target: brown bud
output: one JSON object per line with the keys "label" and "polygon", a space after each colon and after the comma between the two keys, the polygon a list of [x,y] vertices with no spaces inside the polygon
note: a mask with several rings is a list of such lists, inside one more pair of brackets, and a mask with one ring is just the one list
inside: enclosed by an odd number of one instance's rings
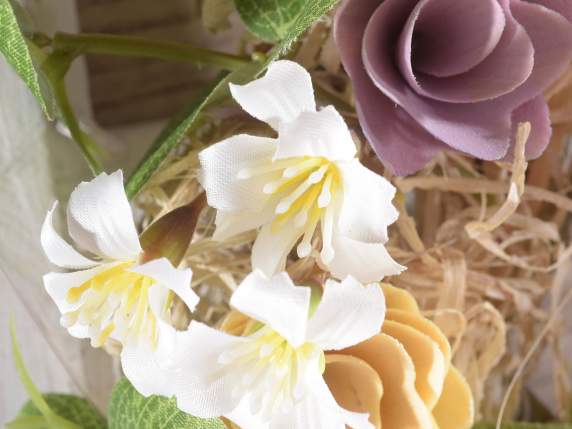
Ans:
{"label": "brown bud", "polygon": [[180,264],[190,243],[194,233],[200,213],[206,204],[206,199],[204,191],[190,203],[184,206],[179,207],[163,216],[147,227],[140,236],[140,240],[143,251],[141,258],[141,262],[147,261],[163,257],[166,257],[176,267]]}

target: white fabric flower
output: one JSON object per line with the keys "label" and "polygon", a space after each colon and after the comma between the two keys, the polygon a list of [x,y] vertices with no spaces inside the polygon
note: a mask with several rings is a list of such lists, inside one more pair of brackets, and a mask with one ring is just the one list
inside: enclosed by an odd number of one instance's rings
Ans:
{"label": "white fabric flower", "polygon": [[322,376],[325,362],[324,351],[342,349],[366,340],[380,331],[385,315],[385,300],[381,288],[376,283],[365,286],[350,276],[341,282],[327,280],[322,298],[313,315],[309,317],[311,288],[295,286],[286,273],[280,273],[268,279],[261,271],[255,271],[248,276],[232,295],[231,305],[237,310],[260,322],[259,329],[245,337],[232,336],[195,321],[179,339],[177,352],[173,358],[175,394],[179,408],[200,417],[226,416],[244,429],[294,429],[344,429],[346,424],[355,429],[369,429],[374,427],[368,420],[368,415],[351,412],[340,407],[335,401]]}
{"label": "white fabric flower", "polygon": [[244,86],[231,85],[232,96],[248,113],[272,126],[278,133],[277,139],[243,135],[233,136],[200,152],[199,158],[203,170],[201,179],[210,205],[218,210],[214,238],[221,240],[245,231],[261,228],[252,252],[253,267],[271,275],[283,269],[288,254],[301,237],[297,250],[299,258],[312,253],[312,239],[319,224],[322,241],[320,259],[338,279],[351,275],[363,282],[377,281],[385,276],[397,274],[404,269],[391,258],[384,245],[387,241],[387,227],[397,219],[398,213],[391,202],[396,190],[387,180],[364,167],[356,157],[356,149],[348,128],[340,114],[331,106],[316,110],[310,75],[299,65],[290,61],[277,61],[270,66],[265,76]]}
{"label": "white fabric flower", "polygon": [[179,296],[192,311],[200,298],[190,289],[191,269],[176,270],[165,257],[141,264],[137,261],[142,251],[129,204],[124,190],[122,172],[118,171],[110,175],[103,173],[89,182],[82,182],[71,194],[67,211],[68,232],[78,247],[91,254],[93,258],[86,257],[71,246],[55,231],[52,220],[57,201],[47,215],[41,231],[41,244],[50,262],[69,271],[48,273],[43,278],[45,287],[62,314],[61,323],[73,337],[90,338],[93,346],[100,346],[110,337],[122,343],[121,363],[125,374],[142,394],[171,394],[165,367],[174,348],[177,333],[169,323],[169,308],[172,292]]}

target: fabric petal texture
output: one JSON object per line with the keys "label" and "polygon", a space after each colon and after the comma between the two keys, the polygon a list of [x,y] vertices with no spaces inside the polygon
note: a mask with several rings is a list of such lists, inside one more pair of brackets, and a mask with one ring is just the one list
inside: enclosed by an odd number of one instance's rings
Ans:
{"label": "fabric petal texture", "polygon": [[42,226],[41,235],[41,244],[45,254],[50,262],[55,265],[62,268],[79,269],[92,267],[100,263],[87,258],[77,251],[58,234],[53,225],[53,216],[58,204],[56,201],[48,212]]}
{"label": "fabric petal texture", "polygon": [[315,111],[316,107],[314,99],[314,93],[309,73],[303,67],[293,62],[279,61],[270,65],[264,77],[242,86],[230,84],[231,95],[241,106],[247,112],[254,117],[271,125],[274,129],[278,130],[280,124],[294,120],[301,113],[307,111]]}
{"label": "fabric petal texture", "polygon": [[355,160],[340,165],[344,191],[344,202],[341,207],[337,226],[339,233],[353,239],[370,243],[375,242],[385,243],[388,239],[387,227],[397,220],[399,213],[392,203],[396,190],[387,180],[363,166],[359,161]]}
{"label": "fabric petal texture", "polygon": [[131,272],[142,274],[155,280],[160,285],[172,291],[183,301],[190,311],[194,310],[199,301],[199,297],[190,287],[192,275],[191,269],[178,269],[174,268],[169,260],[165,258],[160,258],[148,262],[130,269]]}
{"label": "fabric petal texture", "polygon": [[275,159],[306,156],[322,157],[332,161],[345,160],[350,160],[354,158],[357,151],[348,128],[342,116],[330,105],[318,111],[305,111],[298,116],[297,120],[281,124],[279,131],[279,137],[278,148],[275,155]]}
{"label": "fabric petal texture", "polygon": [[257,211],[263,207],[269,196],[263,192],[264,179],[270,180],[275,178],[276,174],[271,171],[266,175],[243,179],[238,178],[239,172],[244,171],[254,165],[259,166],[270,161],[276,150],[276,143],[274,139],[245,135],[237,135],[227,139],[204,150],[200,153],[199,158],[202,168],[201,183],[206,191],[209,205],[215,208],[228,211],[239,210]]}
{"label": "fabric petal texture", "polygon": [[319,345],[323,350],[339,350],[360,343],[380,331],[385,315],[385,300],[382,291],[376,283],[364,286],[352,277],[348,277],[341,282],[330,280],[326,282],[322,298],[308,325],[308,340]]}
{"label": "fabric petal texture", "polygon": [[134,260],[141,251],[138,236],[133,219],[132,212],[124,189],[122,172],[119,170],[110,175],[102,173],[90,182],[83,182],[79,184],[70,196],[67,212],[68,228],[70,235],[79,246],[105,259],[124,260]]}
{"label": "fabric petal texture", "polygon": [[169,397],[174,394],[172,379],[173,375],[170,367],[171,363],[170,358],[174,350],[176,333],[174,328],[161,320],[157,321],[159,331],[158,339],[156,347],[151,347],[149,343],[145,342],[128,342],[124,345],[120,356],[122,368],[125,375],[137,390],[140,393],[145,396],[156,395],[161,395]]}
{"label": "fabric petal texture", "polygon": [[300,346],[305,340],[306,336],[307,318],[309,309],[311,292],[309,288],[295,286],[288,274],[280,273],[268,279],[262,272],[253,272],[247,276],[236,291],[232,294],[230,304],[239,311],[267,325],[284,337],[295,347]]}
{"label": "fabric petal texture", "polygon": [[529,121],[539,128],[529,143],[526,154],[529,160],[540,156],[546,146],[550,132],[550,122],[542,103],[542,92],[562,74],[572,59],[572,7],[567,1],[525,0],[468,0],[464,2],[449,0],[344,0],[335,18],[334,35],[346,70],[353,84],[360,123],[369,142],[382,162],[399,175],[411,174],[422,168],[441,150],[453,150],[487,160],[509,159],[516,126],[514,121]]}
{"label": "fabric petal texture", "polygon": [[333,276],[339,279],[344,278],[349,275],[353,276],[363,283],[367,283],[379,280],[387,276],[396,275],[407,269],[394,261],[387,251],[384,244],[378,243],[371,243],[355,240],[338,233],[334,236],[333,244],[334,252],[334,258],[327,264],[328,268]]}
{"label": "fabric petal texture", "polygon": [[233,394],[231,381],[227,373],[220,371],[220,367],[216,364],[224,351],[248,341],[246,339],[229,335],[198,322],[192,321],[188,329],[180,336],[177,351],[174,355],[172,364],[174,376],[171,380],[177,401],[177,406],[182,410],[195,416],[205,418],[220,416],[230,413],[240,402],[240,397]]}

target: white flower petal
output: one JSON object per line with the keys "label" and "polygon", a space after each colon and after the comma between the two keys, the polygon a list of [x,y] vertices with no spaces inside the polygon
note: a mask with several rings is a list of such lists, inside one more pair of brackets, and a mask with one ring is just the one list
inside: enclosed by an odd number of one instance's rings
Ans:
{"label": "white flower petal", "polygon": [[315,111],[315,105],[314,94],[310,75],[303,67],[291,61],[283,60],[272,63],[263,77],[242,86],[230,84],[230,89],[233,97],[241,106],[247,112],[254,117],[267,123],[277,130],[280,123],[293,121],[302,111]]}
{"label": "white flower petal", "polygon": [[365,426],[361,425],[364,419],[357,419],[353,416],[348,416],[347,411],[343,409],[337,404],[324,380],[318,372],[309,382],[310,391],[306,393],[303,399],[296,403],[291,412],[285,415],[277,413],[272,420],[270,427],[273,429],[290,429],[294,428],[315,429],[345,429],[347,424],[349,425],[348,417],[354,423],[358,422],[361,426],[349,426],[355,429],[373,429],[372,425]]}
{"label": "white flower petal", "polygon": [[53,214],[57,207],[58,203],[57,200],[48,212],[41,229],[41,244],[45,254],[51,263],[63,268],[68,268],[79,269],[92,267],[99,264],[98,262],[88,259],[77,251],[57,233],[53,225]]}
{"label": "white flower petal", "polygon": [[198,322],[192,321],[188,330],[179,333],[177,347],[173,357],[173,363],[174,373],[171,381],[173,385],[178,407],[182,410],[198,417],[205,418],[216,417],[228,414],[237,406],[241,398],[232,396],[232,391],[235,386],[230,382],[231,374],[227,373],[233,368],[226,368],[217,361],[223,352],[250,340],[229,335]]}
{"label": "white flower petal", "polygon": [[341,280],[350,274],[363,283],[368,283],[381,280],[386,276],[397,275],[406,269],[391,258],[383,243],[368,243],[352,239],[335,232],[333,239],[334,257],[328,264],[328,268],[333,276]]}
{"label": "white flower petal", "polygon": [[153,347],[151,341],[141,337],[136,340],[128,341],[123,347],[121,354],[121,362],[123,371],[125,375],[130,381],[138,392],[145,396],[156,394],[169,397],[174,394],[174,390],[172,380],[173,363],[171,359],[175,350],[177,333],[174,328],[161,320],[157,320],[157,324],[158,334],[156,348]]}
{"label": "white flower petal", "polygon": [[359,343],[380,332],[385,316],[385,300],[382,289],[375,283],[365,286],[352,277],[347,277],[341,283],[331,280],[326,282],[322,298],[315,312],[309,322],[307,337],[308,341],[316,344],[325,350],[339,350]]}
{"label": "white flower petal", "polygon": [[77,244],[85,249],[106,259],[125,260],[134,260],[141,251],[138,235],[134,223],[131,208],[127,199],[124,188],[122,172],[119,170],[110,175],[102,173],[91,181],[80,183],[72,193],[69,200],[67,215],[69,233]]}
{"label": "white flower petal", "polygon": [[369,420],[369,413],[364,413],[352,412],[344,409],[340,407],[340,411],[343,417],[345,424],[349,427],[355,429],[375,429],[375,427]]}
{"label": "white flower petal", "polygon": [[222,241],[247,231],[259,228],[262,225],[272,220],[275,215],[274,212],[274,205],[267,203],[263,210],[259,212],[252,212],[248,211],[242,212],[228,212],[220,210],[217,211],[215,221],[216,229],[212,236],[214,240]]}
{"label": "white flower petal", "polygon": [[282,226],[278,231],[273,231],[272,223],[267,223],[260,230],[253,246],[251,255],[253,268],[261,270],[268,276],[272,275],[283,270],[285,266],[288,254],[292,249],[297,241],[302,235],[304,231],[303,228],[297,228],[290,224]]}
{"label": "white flower petal", "polygon": [[328,106],[317,112],[311,111],[304,112],[294,121],[280,124],[278,147],[274,159],[309,156],[326,158],[331,161],[346,160],[352,160],[356,153],[356,148],[348,128],[344,120],[333,106]]}
{"label": "white flower petal", "polygon": [[75,303],[68,303],[67,296],[69,290],[74,287],[78,287],[98,274],[112,267],[117,264],[103,264],[90,269],[80,271],[65,273],[60,273],[52,272],[44,275],[43,278],[44,287],[62,314],[76,310],[82,303],[81,299]]}
{"label": "white flower petal", "polygon": [[305,338],[311,291],[308,287],[296,287],[287,273],[280,273],[268,279],[261,271],[255,271],[247,276],[233,294],[230,301],[231,306],[243,313],[269,326],[287,340],[294,347],[298,347],[304,342]]}
{"label": "white flower petal", "polygon": [[228,211],[251,210],[260,210],[268,200],[269,196],[263,192],[263,188],[266,183],[277,178],[275,173],[259,175],[243,179],[238,178],[239,172],[254,165],[262,165],[266,159],[269,164],[276,149],[276,140],[268,138],[241,134],[229,138],[211,146],[199,153],[199,159],[202,169],[200,180],[206,192],[209,205],[217,209]]}
{"label": "white flower petal", "polygon": [[75,338],[82,339],[91,338],[91,334],[90,327],[87,325],[83,325],[79,323],[76,323],[67,329],[70,335]]}
{"label": "white flower petal", "polygon": [[199,297],[191,288],[192,271],[189,268],[185,269],[175,269],[167,258],[159,258],[138,266],[129,269],[128,271],[142,274],[156,280],[158,284],[173,291],[176,295],[180,297],[190,310],[193,311],[199,301]]}
{"label": "white flower petal", "polygon": [[343,184],[343,202],[341,206],[338,221],[338,229],[340,233],[355,240],[367,242],[380,242],[385,243],[388,239],[387,227],[397,220],[399,213],[392,203],[396,190],[394,186],[384,178],[368,169],[356,159],[346,163],[338,164],[342,176]]}

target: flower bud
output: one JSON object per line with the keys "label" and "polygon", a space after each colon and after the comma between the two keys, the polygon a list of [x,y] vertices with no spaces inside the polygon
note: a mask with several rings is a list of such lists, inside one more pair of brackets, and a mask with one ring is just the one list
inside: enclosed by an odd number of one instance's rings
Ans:
{"label": "flower bud", "polygon": [[144,230],[140,237],[140,241],[143,251],[141,258],[142,262],[165,257],[176,267],[180,264],[190,243],[194,233],[200,213],[206,204],[206,198],[204,192],[198,196],[190,203],[184,206],[179,207],[163,216],[154,222]]}

